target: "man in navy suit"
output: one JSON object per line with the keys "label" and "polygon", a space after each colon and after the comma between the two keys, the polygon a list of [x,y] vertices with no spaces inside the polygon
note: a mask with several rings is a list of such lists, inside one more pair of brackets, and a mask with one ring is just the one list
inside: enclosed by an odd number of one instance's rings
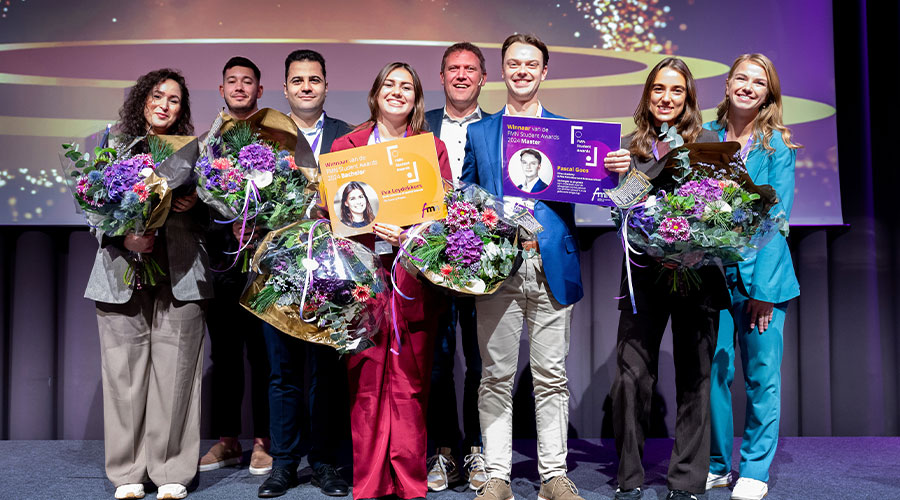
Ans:
{"label": "man in navy suit", "polygon": [[[441,491],[460,479],[458,463],[454,457],[459,455],[460,440],[467,454],[464,461],[469,488],[476,490],[487,480],[482,450],[482,443],[477,403],[477,392],[481,377],[481,359],[478,348],[474,297],[456,297],[450,300],[450,306],[440,319],[435,346],[435,358],[432,371],[431,392],[447,396],[430,398],[427,419],[427,432],[429,440],[437,452],[428,459],[428,488],[432,491]],[[478,97],[486,79],[484,56],[478,47],[468,42],[460,42],[447,47],[442,58],[440,78],[445,94],[445,106],[426,112],[426,121],[430,130],[444,142],[447,148],[454,182],[458,188],[465,153],[466,131],[469,125],[482,119],[482,111],[478,104]],[[463,395],[463,436],[459,430],[456,391],[453,375],[456,346],[456,331],[457,319],[460,325],[462,345],[466,368]]]}
{"label": "man in navy suit", "polygon": [[[312,483],[326,495],[345,496],[349,494],[349,486],[336,469],[343,455],[350,456],[349,394],[346,378],[346,371],[335,350],[330,347],[307,343],[280,332],[266,323],[263,329],[271,372],[269,388],[271,449],[273,468],[271,474],[258,490],[258,497],[279,497],[298,484],[297,469],[302,457],[301,435],[304,388],[304,360],[310,363],[311,380],[309,385],[310,437],[309,463],[313,471]],[[298,128],[298,140],[307,140],[317,161],[320,154],[329,153],[335,139],[350,132],[351,128],[346,122],[327,116],[323,110],[327,91],[325,61],[320,53],[310,50],[297,50],[288,55],[285,62],[284,94],[291,108],[290,116]]]}
{"label": "man in navy suit", "polygon": [[520,163],[525,179],[523,183],[517,186],[521,191],[532,193],[538,193],[545,190],[548,186],[539,176],[541,164],[541,156],[539,152],[533,149],[525,149],[520,154]]}
{"label": "man in navy suit", "polygon": [[[478,340],[483,362],[483,373],[479,391],[479,410],[489,481],[480,489],[476,498],[484,500],[509,500],[513,495],[509,485],[512,449],[512,389],[516,372],[523,321],[527,323],[534,388],[538,441],[538,467],[542,483],[538,497],[547,500],[578,500],[577,488],[566,476],[567,437],[569,397],[565,363],[568,352],[572,306],[583,296],[578,245],[575,236],[574,208],[572,204],[518,199],[511,195],[503,197],[506,204],[517,203],[529,208],[544,230],[521,244],[528,252],[520,268],[492,295],[478,297],[476,303],[479,322]],[[516,34],[506,38],[501,49],[503,78],[508,90],[504,110],[468,126],[462,182],[476,183],[495,195],[504,196],[502,185],[503,173],[501,123],[503,114],[526,116],[560,118],[544,110],[537,96],[540,83],[547,77],[549,54],[545,44],[533,35]]]}

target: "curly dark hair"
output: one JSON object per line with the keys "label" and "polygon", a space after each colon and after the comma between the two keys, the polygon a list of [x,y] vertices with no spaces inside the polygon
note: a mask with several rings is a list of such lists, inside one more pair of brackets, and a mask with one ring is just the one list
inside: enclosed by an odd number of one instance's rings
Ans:
{"label": "curly dark hair", "polygon": [[193,135],[194,131],[191,116],[189,92],[184,78],[179,71],[168,68],[163,68],[146,74],[138,78],[135,84],[130,90],[119,113],[119,121],[117,125],[117,132],[126,136],[139,137],[147,134],[148,126],[144,113],[147,98],[156,86],[169,78],[178,83],[182,92],[180,114],[167,132],[173,135]]}

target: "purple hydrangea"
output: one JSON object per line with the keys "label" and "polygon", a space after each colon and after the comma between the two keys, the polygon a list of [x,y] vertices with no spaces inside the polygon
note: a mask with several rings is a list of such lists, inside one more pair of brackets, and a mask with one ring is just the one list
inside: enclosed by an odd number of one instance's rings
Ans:
{"label": "purple hydrangea", "polygon": [[238,159],[242,167],[246,171],[254,170],[265,171],[274,171],[276,166],[275,155],[271,149],[261,144],[254,143],[246,146],[241,149],[238,155]]}
{"label": "purple hydrangea", "polygon": [[676,241],[689,241],[691,236],[691,230],[688,220],[684,217],[666,217],[661,223],[658,229],[658,233],[662,236],[665,241],[670,244]]}
{"label": "purple hydrangea", "polygon": [[483,246],[482,240],[470,229],[467,229],[450,234],[447,238],[447,243],[445,251],[450,261],[460,266],[468,268],[474,271],[479,267]]}
{"label": "purple hydrangea", "polygon": [[677,191],[678,196],[688,196],[693,195],[695,200],[695,205],[693,211],[696,215],[702,213],[706,204],[712,201],[722,199],[723,191],[716,179],[707,178],[700,181],[690,181],[681,186]]}
{"label": "purple hydrangea", "polygon": [[643,207],[639,207],[632,210],[631,214],[628,220],[628,225],[641,231],[648,236],[651,234],[655,221],[652,215],[648,215]]}
{"label": "purple hydrangea", "polygon": [[131,192],[133,186],[137,183],[141,181],[140,173],[143,169],[148,167],[153,168],[154,164],[151,157],[145,154],[140,154],[128,159],[108,165],[103,172],[104,178],[103,182],[107,192],[109,200],[113,202],[120,202],[125,192]]}

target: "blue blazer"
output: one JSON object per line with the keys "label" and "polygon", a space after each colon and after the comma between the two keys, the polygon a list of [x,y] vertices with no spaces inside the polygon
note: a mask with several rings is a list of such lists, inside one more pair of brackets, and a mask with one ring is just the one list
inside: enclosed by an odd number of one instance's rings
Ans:
{"label": "blue blazer", "polygon": [[442,126],[444,109],[443,107],[425,112],[425,120],[428,126],[430,132],[434,133],[434,136],[439,138]]}
{"label": "blue blazer", "polygon": [[[728,272],[731,278],[738,273],[745,292],[750,298],[773,303],[782,303],[800,295],[799,284],[795,274],[791,256],[785,237],[778,234],[753,257],[738,263],[737,268],[729,267]],[[783,141],[781,133],[775,130],[771,138],[771,144],[775,151],[770,153],[759,144],[754,145],[745,162],[749,175],[756,185],[768,184],[774,188],[779,198],[778,204],[771,209],[776,212],[782,209],[788,218],[792,209],[795,181],[794,175],[796,155],[795,150],[787,147]],[[719,141],[724,141],[726,130],[714,121],[709,121],[703,127],[718,133]]]}
{"label": "blue blazer", "polygon": [[[560,304],[567,305],[574,304],[584,296],[581,278],[579,248],[575,234],[574,206],[570,203],[537,201],[535,205],[535,216],[545,229],[537,235],[545,273],[552,295]],[[475,183],[497,196],[503,196],[502,178],[503,174],[501,155],[501,131],[502,111],[486,116],[479,121],[468,126],[464,161],[461,178],[462,182]],[[544,110],[541,117],[556,118],[564,118]]]}

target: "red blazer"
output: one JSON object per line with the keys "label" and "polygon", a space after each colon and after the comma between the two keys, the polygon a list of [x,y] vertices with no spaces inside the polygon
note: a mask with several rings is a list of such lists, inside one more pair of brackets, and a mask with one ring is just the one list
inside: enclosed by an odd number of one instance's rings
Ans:
{"label": "red blazer", "polygon": [[[403,269],[397,268],[395,275],[397,285],[402,293],[414,300],[408,300],[402,297],[396,297],[398,308],[403,318],[409,323],[424,321],[427,315],[435,315],[441,307],[441,296]],[[368,127],[356,130],[335,140],[330,151],[336,152],[366,145],[374,127]],[[445,179],[450,181],[452,177],[446,146],[438,137],[434,136],[435,144],[441,175]],[[374,250],[375,239],[373,234],[363,234],[352,238]],[[397,252],[396,248],[391,255],[382,255],[382,261],[389,273]]]}

